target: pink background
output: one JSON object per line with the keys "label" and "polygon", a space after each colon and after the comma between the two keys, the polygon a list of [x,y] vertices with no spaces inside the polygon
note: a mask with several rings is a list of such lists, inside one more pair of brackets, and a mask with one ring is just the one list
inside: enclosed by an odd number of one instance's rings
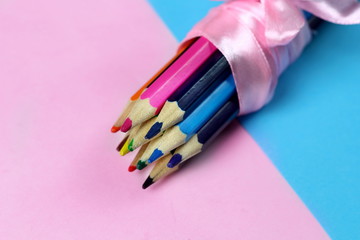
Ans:
{"label": "pink background", "polygon": [[0,157],[0,239],[234,239],[328,239],[327,235],[249,135],[236,123],[211,148],[188,167],[145,191],[140,188],[146,176],[146,172],[127,173],[127,167],[132,156],[121,158],[114,150],[121,136],[111,134],[109,130],[125,102],[138,85],[150,77],[173,53],[178,45],[165,26],[144,0],[120,1],[110,0],[101,2],[92,0],[35,1],[9,0],[0,2],[0,77],[2,85],[0,89],[0,131],[2,135]]}

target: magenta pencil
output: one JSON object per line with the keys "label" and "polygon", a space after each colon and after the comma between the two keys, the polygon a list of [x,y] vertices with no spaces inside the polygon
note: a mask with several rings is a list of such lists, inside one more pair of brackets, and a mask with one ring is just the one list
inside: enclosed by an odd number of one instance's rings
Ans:
{"label": "magenta pencil", "polygon": [[208,64],[205,64],[217,50],[215,46],[206,39],[201,37],[190,47],[149,87],[140,97],[135,104],[132,110],[123,124],[120,131],[127,132],[129,129],[158,114],[168,98],[176,89],[187,81],[192,78],[197,77],[205,71]]}

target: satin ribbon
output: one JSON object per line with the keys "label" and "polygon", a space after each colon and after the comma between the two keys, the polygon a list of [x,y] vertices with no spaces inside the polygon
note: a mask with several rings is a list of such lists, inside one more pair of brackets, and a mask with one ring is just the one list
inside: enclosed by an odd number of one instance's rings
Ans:
{"label": "satin ribbon", "polygon": [[231,67],[237,89],[240,105],[240,115],[256,111],[266,104],[272,97],[279,76],[287,66],[300,56],[301,52],[311,39],[310,30],[301,11],[306,10],[314,15],[331,22],[341,24],[353,24],[360,23],[360,3],[355,0],[258,0],[230,0],[215,8],[189,32],[183,44],[190,39],[201,36],[205,37],[217,47],[227,59]]}

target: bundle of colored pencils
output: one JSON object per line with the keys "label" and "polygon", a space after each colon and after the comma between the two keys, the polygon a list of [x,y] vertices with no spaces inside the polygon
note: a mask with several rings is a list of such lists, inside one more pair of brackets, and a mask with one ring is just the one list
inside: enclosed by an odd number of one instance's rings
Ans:
{"label": "bundle of colored pencils", "polygon": [[115,123],[110,131],[115,132],[120,131],[128,133],[117,148],[121,156],[140,147],[140,149],[129,167],[129,171],[140,170],[154,162],[155,164],[149,176],[143,185],[144,189],[160,179],[179,169],[182,164],[193,156],[203,151],[204,147],[236,117],[239,111],[238,99],[236,94],[234,80],[231,74],[230,66],[222,54],[205,38],[201,37],[190,42],[182,49],[152,78],[133,95],[124,111]]}
{"label": "bundle of colored pencils", "polygon": [[[129,103],[110,131],[114,132],[128,132],[117,148],[121,155],[125,155],[130,151],[140,148],[137,154],[131,163],[128,170],[131,172],[137,169],[141,170],[151,163],[156,163],[143,185],[144,189],[164,177],[176,171],[186,161],[203,150],[239,113],[239,106],[233,77],[228,63],[224,56],[206,39],[201,37],[188,42],[172,59],[131,97]],[[321,22],[320,18],[308,15],[309,26],[314,30]]]}

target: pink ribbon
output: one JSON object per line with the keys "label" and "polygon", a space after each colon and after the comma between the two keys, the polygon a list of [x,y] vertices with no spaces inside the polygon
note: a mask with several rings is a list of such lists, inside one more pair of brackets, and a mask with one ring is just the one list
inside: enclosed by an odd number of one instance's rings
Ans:
{"label": "pink ribbon", "polygon": [[311,33],[302,13],[305,10],[325,20],[340,24],[353,24],[360,23],[360,3],[354,0],[235,0],[231,0],[211,10],[208,15],[195,26],[186,37],[185,41],[195,37],[203,36],[215,45],[221,51],[228,61],[231,67],[237,89],[240,105],[240,115],[256,111],[266,104],[272,97],[279,76],[284,69],[299,56],[304,48],[311,39]]}

